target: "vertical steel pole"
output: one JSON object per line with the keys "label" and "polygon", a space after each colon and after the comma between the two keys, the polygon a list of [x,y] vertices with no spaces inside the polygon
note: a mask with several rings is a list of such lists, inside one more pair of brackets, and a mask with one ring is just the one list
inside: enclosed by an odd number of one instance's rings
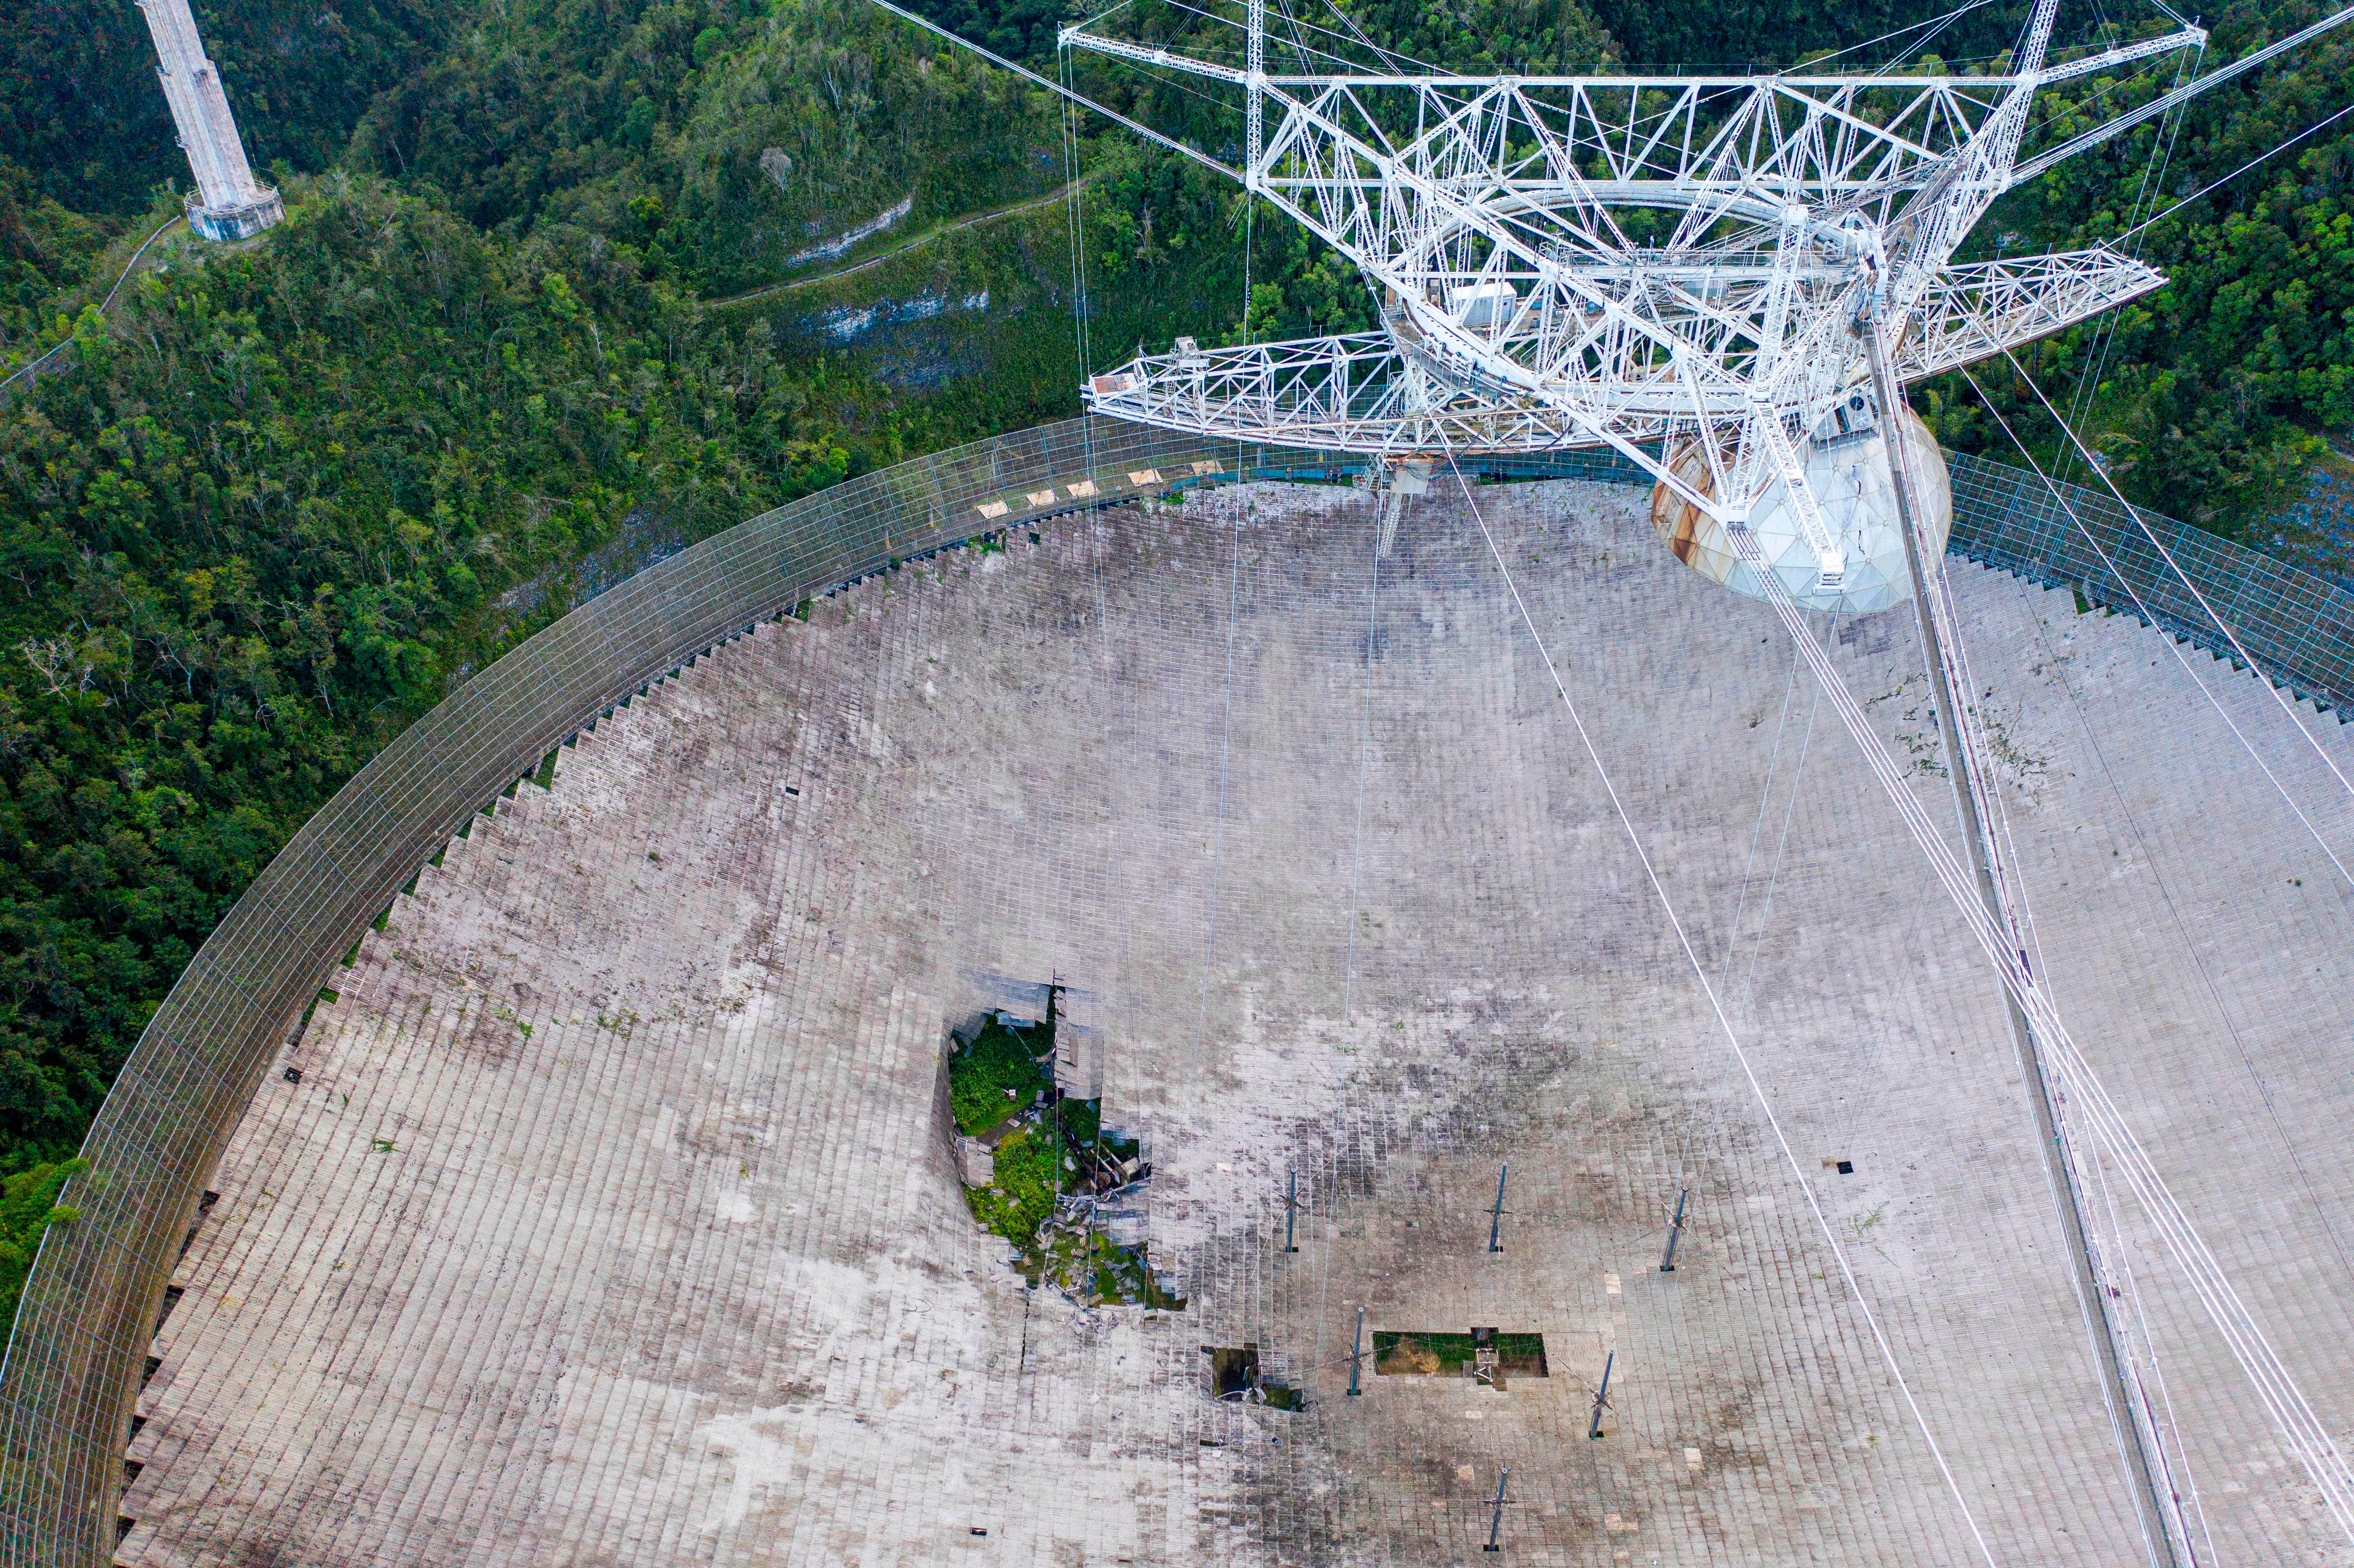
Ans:
{"label": "vertical steel pole", "polygon": [[1246,146],[1245,176],[1246,191],[1255,193],[1260,175],[1259,164],[1263,144],[1263,112],[1265,84],[1265,0],[1247,0],[1246,73]]}
{"label": "vertical steel pole", "polygon": [[1295,1243],[1295,1225],[1297,1208],[1297,1175],[1295,1170],[1290,1172],[1287,1202],[1287,1221],[1285,1252],[1288,1254],[1299,1252]]}
{"label": "vertical steel pole", "polygon": [[[2115,1323],[2086,1235],[2074,1176],[2062,1150],[2050,1085],[2028,1019],[2007,986],[2003,990],[2016,1050],[2029,1087],[2046,1167],[2082,1297],[2105,1330],[2094,1337],[2105,1374],[2105,1397],[2123,1400],[2123,1445],[2150,1562],[2158,1568],[2178,1568],[2196,1557],[2179,1551],[2171,1516],[2155,1483],[2146,1413],[2126,1372]],[[1994,878],[1984,821],[1963,747],[1957,702],[1928,590],[1930,568],[1923,556],[1913,499],[1910,467],[1903,453],[1904,395],[1892,367],[1882,319],[1877,309],[1863,323],[1908,569],[1914,609],[1966,853],[1976,879],[1982,906],[1999,928],[2009,929]]]}
{"label": "vertical steel pole", "polygon": [[1500,1165],[1499,1187],[1493,1211],[1491,1214],[1491,1230],[1488,1251],[1492,1254],[1500,1251],[1499,1232],[1502,1202],[1504,1198],[1506,1176],[1509,1169],[1507,1165]]}
{"label": "vertical steel pole", "polygon": [[1507,1484],[1509,1478],[1509,1467],[1501,1471],[1494,1501],[1490,1537],[1482,1551],[1488,1552],[1500,1552],[1499,1540]]}
{"label": "vertical steel pole", "polygon": [[1674,1217],[1670,1227],[1662,1262],[1659,1267],[1659,1272],[1675,1272],[1675,1255],[1682,1226],[1689,1193],[1689,1188],[1681,1189]]}
{"label": "vertical steel pole", "polygon": [[1350,1397],[1359,1396],[1361,1390],[1359,1385],[1362,1365],[1364,1315],[1364,1309],[1361,1305],[1358,1309],[1355,1336],[1351,1361],[1352,1368],[1351,1384],[1347,1392]]}
{"label": "vertical steel pole", "polygon": [[1588,1434],[1589,1439],[1598,1439],[1603,1436],[1601,1428],[1603,1413],[1606,1407],[1606,1395],[1615,1361],[1615,1349],[1606,1353],[1604,1373],[1594,1399]]}

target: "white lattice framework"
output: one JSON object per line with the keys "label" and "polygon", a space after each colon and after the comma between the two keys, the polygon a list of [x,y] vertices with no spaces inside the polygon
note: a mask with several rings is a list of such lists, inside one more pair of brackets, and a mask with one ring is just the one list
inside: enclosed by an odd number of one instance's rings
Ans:
{"label": "white lattice framework", "polygon": [[[1720,522],[1737,523],[1779,481],[1831,585],[1843,561],[1803,482],[1802,445],[1838,398],[1868,376],[1868,332],[1884,334],[1902,380],[1918,379],[2053,333],[2164,284],[2157,270],[2109,249],[1956,266],[1954,252],[1995,199],[2020,182],[2342,20],[2343,14],[2020,164],[2021,137],[2038,91],[2204,45],[2195,26],[2047,64],[2056,0],[2041,0],[2005,73],[1533,76],[1341,70],[1323,75],[1266,72],[1263,16],[1252,6],[1242,66],[1069,26],[1061,44],[1239,91],[1249,133],[1242,169],[1155,136],[1225,173],[1310,230],[1357,267],[1382,303],[1379,333],[1145,356],[1088,383],[1088,406],[1120,418],[1239,439],[1405,457],[1609,446]],[[1665,447],[1694,437],[1710,460],[1704,486],[1670,471]]]}
{"label": "white lattice framework", "polygon": [[[1148,355],[1090,383],[1089,402],[1097,410],[1143,423],[1240,440],[1319,449],[1394,454],[1521,452],[1607,443],[1661,472],[1645,446],[1697,428],[1737,427],[1753,414],[1743,388],[1705,407],[1692,384],[1703,379],[1673,361],[1623,387],[1585,385],[1575,408],[1518,393],[1486,377],[1450,378],[1424,355],[1408,351],[1395,330]],[[1925,290],[1895,356],[1905,381],[1936,374],[2071,324],[2164,282],[2154,268],[2098,249],[1940,270]],[[1808,424],[1830,400],[1828,392],[1792,414]]]}

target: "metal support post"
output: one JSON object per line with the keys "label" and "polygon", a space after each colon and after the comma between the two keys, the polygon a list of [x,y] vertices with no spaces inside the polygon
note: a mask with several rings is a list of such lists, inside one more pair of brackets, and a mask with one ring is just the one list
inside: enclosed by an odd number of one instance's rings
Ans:
{"label": "metal support post", "polygon": [[[2178,1550],[2172,1520],[2154,1478],[2147,1419],[2120,1350],[2118,1330],[2087,1239],[2074,1176],[2061,1148],[2051,1089],[2029,1021],[2007,986],[2004,994],[2016,1051],[2029,1088],[2046,1168],[2082,1298],[2089,1303],[2104,1331],[2094,1336],[2105,1377],[2105,1397],[2122,1400],[2124,1447],[2137,1511],[2153,1568],[2180,1568],[2187,1557]],[[1863,325],[1913,594],[1913,601],[1967,858],[1974,874],[1981,903],[1999,927],[2009,928],[1996,885],[1981,809],[1972,786],[1970,759],[1963,750],[1959,709],[1929,593],[1929,569],[1923,557],[1913,500],[1910,469],[1902,450],[1903,392],[1892,369],[1883,323],[1876,312]]]}
{"label": "metal support post", "polygon": [[1247,0],[1246,27],[1246,138],[1245,181],[1246,190],[1257,191],[1260,175],[1259,163],[1262,152],[1265,84],[1265,0]]}
{"label": "metal support post", "polygon": [[1508,1169],[1508,1164],[1500,1166],[1499,1186],[1491,1218],[1491,1230],[1488,1251],[1492,1254],[1501,1251],[1499,1234]]}
{"label": "metal support post", "polygon": [[1506,1490],[1510,1472],[1507,1467],[1501,1471],[1494,1501],[1490,1537],[1482,1551],[1488,1552],[1500,1552],[1499,1539]]}
{"label": "metal support post", "polygon": [[1689,1194],[1689,1188],[1680,1189],[1680,1194],[1673,1219],[1669,1229],[1662,1263],[1659,1266],[1659,1272],[1675,1272],[1675,1255],[1682,1228]]}
{"label": "metal support post", "polygon": [[1355,1337],[1351,1358],[1352,1372],[1351,1383],[1347,1393],[1350,1397],[1360,1396],[1360,1375],[1362,1368],[1364,1309],[1362,1306],[1358,1308]]}
{"label": "metal support post", "polygon": [[1295,1244],[1295,1225],[1297,1208],[1297,1176],[1295,1169],[1289,1174],[1286,1210],[1286,1240],[1284,1250],[1287,1254],[1297,1253],[1299,1249]]}
{"label": "metal support post", "polygon": [[1589,1439],[1599,1439],[1603,1435],[1601,1428],[1604,1411],[1608,1408],[1606,1395],[1615,1362],[1615,1349],[1606,1354],[1606,1364],[1599,1387],[1595,1394],[1587,1436]]}
{"label": "metal support post", "polygon": [[191,228],[209,239],[227,241],[242,239],[277,224],[284,216],[281,193],[255,180],[217,67],[207,56],[187,0],[139,0],[156,49],[159,79],[196,185],[185,204]]}

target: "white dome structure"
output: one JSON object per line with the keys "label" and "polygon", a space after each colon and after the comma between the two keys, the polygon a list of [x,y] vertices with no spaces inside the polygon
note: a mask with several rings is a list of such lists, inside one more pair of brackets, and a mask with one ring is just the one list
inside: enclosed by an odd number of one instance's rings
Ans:
{"label": "white dome structure", "polygon": [[[1804,538],[1779,482],[1768,489],[1750,522],[1768,560],[1798,607],[1808,610],[1861,614],[1904,604],[1912,597],[1883,430],[1868,387],[1854,387],[1806,445],[1807,476],[1835,540],[1846,552],[1846,571],[1837,591],[1823,590],[1817,554]],[[1723,524],[1660,484],[1653,487],[1650,514],[1654,528],[1679,559],[1708,577],[1754,599],[1765,598],[1753,568],[1739,559]],[[1933,550],[1942,552],[1953,519],[1950,479],[1942,454],[1925,425],[1909,408],[1899,410],[1913,478]],[[1711,490],[1709,464],[1696,442],[1687,442],[1670,461],[1673,472],[1704,494]]]}

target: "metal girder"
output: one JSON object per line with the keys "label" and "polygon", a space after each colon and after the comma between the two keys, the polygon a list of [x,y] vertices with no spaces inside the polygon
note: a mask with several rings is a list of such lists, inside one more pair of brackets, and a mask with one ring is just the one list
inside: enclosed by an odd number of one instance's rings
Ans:
{"label": "metal girder", "polygon": [[[1142,356],[1088,383],[1085,398],[1092,410],[1136,422],[1253,442],[1393,455],[1451,450],[1479,455],[1603,445],[1619,450],[1681,494],[1689,488],[1664,467],[1661,445],[1691,435],[1758,455],[1713,496],[1691,491],[1684,497],[1712,515],[1736,514],[1767,484],[1792,477],[1773,452],[1812,426],[1820,410],[1750,397],[1705,396],[1672,360],[1652,375],[1591,379],[1542,403],[1453,376],[1394,330]],[[2022,345],[2163,285],[2157,270],[2113,252],[2098,249],[1946,268],[1921,292],[1894,357],[1898,376],[1911,382]],[[1769,417],[1785,442],[1772,441],[1763,421]]]}
{"label": "metal girder", "polygon": [[2058,164],[2091,149],[2134,126],[2167,113],[2183,102],[2297,48],[2354,17],[2354,7],[2349,5],[2145,104],[2117,116],[2012,168],[2009,182],[2014,185],[2030,181]]}
{"label": "metal girder", "polygon": [[[1526,76],[1376,71],[1268,72],[1259,0],[1253,0],[1244,68],[1071,26],[1062,45],[1241,89],[1251,137],[1241,182],[1358,267],[1382,302],[1381,334],[1140,359],[1089,389],[1089,407],[1125,418],[1239,439],[1390,453],[1612,446],[1715,518],[1738,519],[1778,483],[1829,576],[1840,555],[1807,495],[1798,445],[1867,366],[1860,322],[1900,323],[1899,375],[1916,379],[2052,332],[2161,285],[2156,270],[2105,249],[1956,267],[1951,257],[1993,200],[2016,183],[2027,119],[2039,90],[2204,45],[2195,26],[2046,63],[2057,0],[2037,0],[2005,73]],[[1714,493],[1701,496],[1665,468],[1661,442],[1705,442]]]}
{"label": "metal girder", "polygon": [[2153,267],[2103,249],[1945,268],[1918,297],[1903,340],[1894,356],[1897,374],[1909,383],[2032,341],[2162,287],[2167,279]]}

